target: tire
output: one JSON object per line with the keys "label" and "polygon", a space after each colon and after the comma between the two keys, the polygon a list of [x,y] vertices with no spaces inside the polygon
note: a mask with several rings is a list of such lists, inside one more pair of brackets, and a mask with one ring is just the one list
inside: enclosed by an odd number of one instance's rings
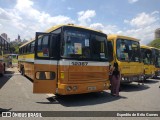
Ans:
{"label": "tire", "polygon": [[25,76],[23,75],[25,75],[25,71],[23,67],[21,70],[21,75]]}
{"label": "tire", "polygon": [[5,64],[2,72],[1,74],[0,72],[0,77],[3,77],[5,72]]}

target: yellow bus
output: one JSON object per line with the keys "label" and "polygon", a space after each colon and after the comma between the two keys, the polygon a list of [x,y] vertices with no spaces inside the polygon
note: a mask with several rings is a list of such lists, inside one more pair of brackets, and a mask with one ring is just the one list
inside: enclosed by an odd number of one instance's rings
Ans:
{"label": "yellow bus", "polygon": [[138,39],[133,38],[125,36],[117,35],[108,35],[108,44],[110,60],[110,65],[113,65],[114,62],[117,62],[119,66],[121,75],[121,83],[128,83],[136,81],[143,81],[143,63],[141,62],[140,49],[140,44]]}
{"label": "yellow bus", "polygon": [[160,49],[153,47],[149,47],[152,49],[152,53],[153,61],[155,69],[154,72],[155,70],[155,76],[153,77],[158,78],[156,77],[160,76]]}
{"label": "yellow bus", "polygon": [[142,45],[141,48],[141,55],[143,60],[144,66],[144,79],[151,78],[155,75],[155,68],[154,64],[153,59],[152,49],[148,46],[146,46]]}
{"label": "yellow bus", "polygon": [[5,72],[5,67],[7,66],[8,60],[8,55],[10,52],[10,44],[9,43],[4,37],[0,35],[0,76],[3,76]]}
{"label": "yellow bus", "polygon": [[20,45],[19,66],[19,70],[24,74],[29,77],[33,79],[33,93],[50,93],[63,95],[78,94],[94,92],[102,91],[109,88],[110,84],[109,77],[109,65],[107,51],[106,41],[107,35],[101,32],[90,29],[83,27],[78,26],[71,24],[66,25],[58,25],[51,28],[43,33],[36,33],[36,39],[29,42],[21,46]]}

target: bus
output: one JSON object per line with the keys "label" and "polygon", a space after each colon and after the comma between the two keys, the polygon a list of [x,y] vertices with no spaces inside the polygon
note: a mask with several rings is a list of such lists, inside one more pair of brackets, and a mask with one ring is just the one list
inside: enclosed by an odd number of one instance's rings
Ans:
{"label": "bus", "polygon": [[155,70],[154,69],[155,73],[153,74],[155,74],[154,78],[158,78],[156,77],[160,76],[160,49],[154,47],[150,47],[152,51],[153,59],[154,66]]}
{"label": "bus", "polygon": [[66,25],[58,25],[51,28],[45,32],[37,32],[35,39],[30,41],[23,45],[19,47],[20,54],[18,58],[19,69],[23,75],[25,75],[33,79],[33,93],[49,93],[63,95],[80,94],[84,93],[97,92],[109,89],[110,85],[109,76],[109,66],[107,48],[107,40],[106,42],[107,35],[99,31],[97,31],[87,28],[78,26],[71,24]]}
{"label": "bus", "polygon": [[144,78],[143,77],[143,64],[141,60],[140,49],[140,44],[138,39],[133,38],[125,36],[119,35],[108,35],[108,42],[109,56],[110,65],[112,65],[116,62],[117,62],[120,69],[121,77],[121,83],[141,82],[142,82]]}
{"label": "bus", "polygon": [[144,65],[144,79],[152,78],[155,74],[155,68],[154,64],[153,59],[152,49],[148,46],[146,46],[142,45],[141,48],[141,54]]}
{"label": "bus", "polygon": [[10,45],[8,41],[2,36],[0,34],[0,76],[3,76],[5,72],[5,67],[7,66],[8,60],[8,56],[10,52]]}

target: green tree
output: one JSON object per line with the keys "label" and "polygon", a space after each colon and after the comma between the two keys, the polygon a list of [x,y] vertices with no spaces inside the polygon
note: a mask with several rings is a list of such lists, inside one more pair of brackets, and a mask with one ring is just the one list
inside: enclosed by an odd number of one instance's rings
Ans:
{"label": "green tree", "polygon": [[147,45],[153,47],[160,48],[160,39],[156,39],[152,41]]}

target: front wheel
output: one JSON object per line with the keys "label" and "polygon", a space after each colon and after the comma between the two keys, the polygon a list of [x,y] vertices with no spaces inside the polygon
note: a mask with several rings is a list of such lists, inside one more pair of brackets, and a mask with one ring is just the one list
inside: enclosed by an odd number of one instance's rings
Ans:
{"label": "front wheel", "polygon": [[23,67],[21,70],[21,75],[25,76],[23,75],[25,75],[25,71]]}
{"label": "front wheel", "polygon": [[3,77],[5,72],[5,66],[4,64],[2,73],[0,73],[0,77]]}

